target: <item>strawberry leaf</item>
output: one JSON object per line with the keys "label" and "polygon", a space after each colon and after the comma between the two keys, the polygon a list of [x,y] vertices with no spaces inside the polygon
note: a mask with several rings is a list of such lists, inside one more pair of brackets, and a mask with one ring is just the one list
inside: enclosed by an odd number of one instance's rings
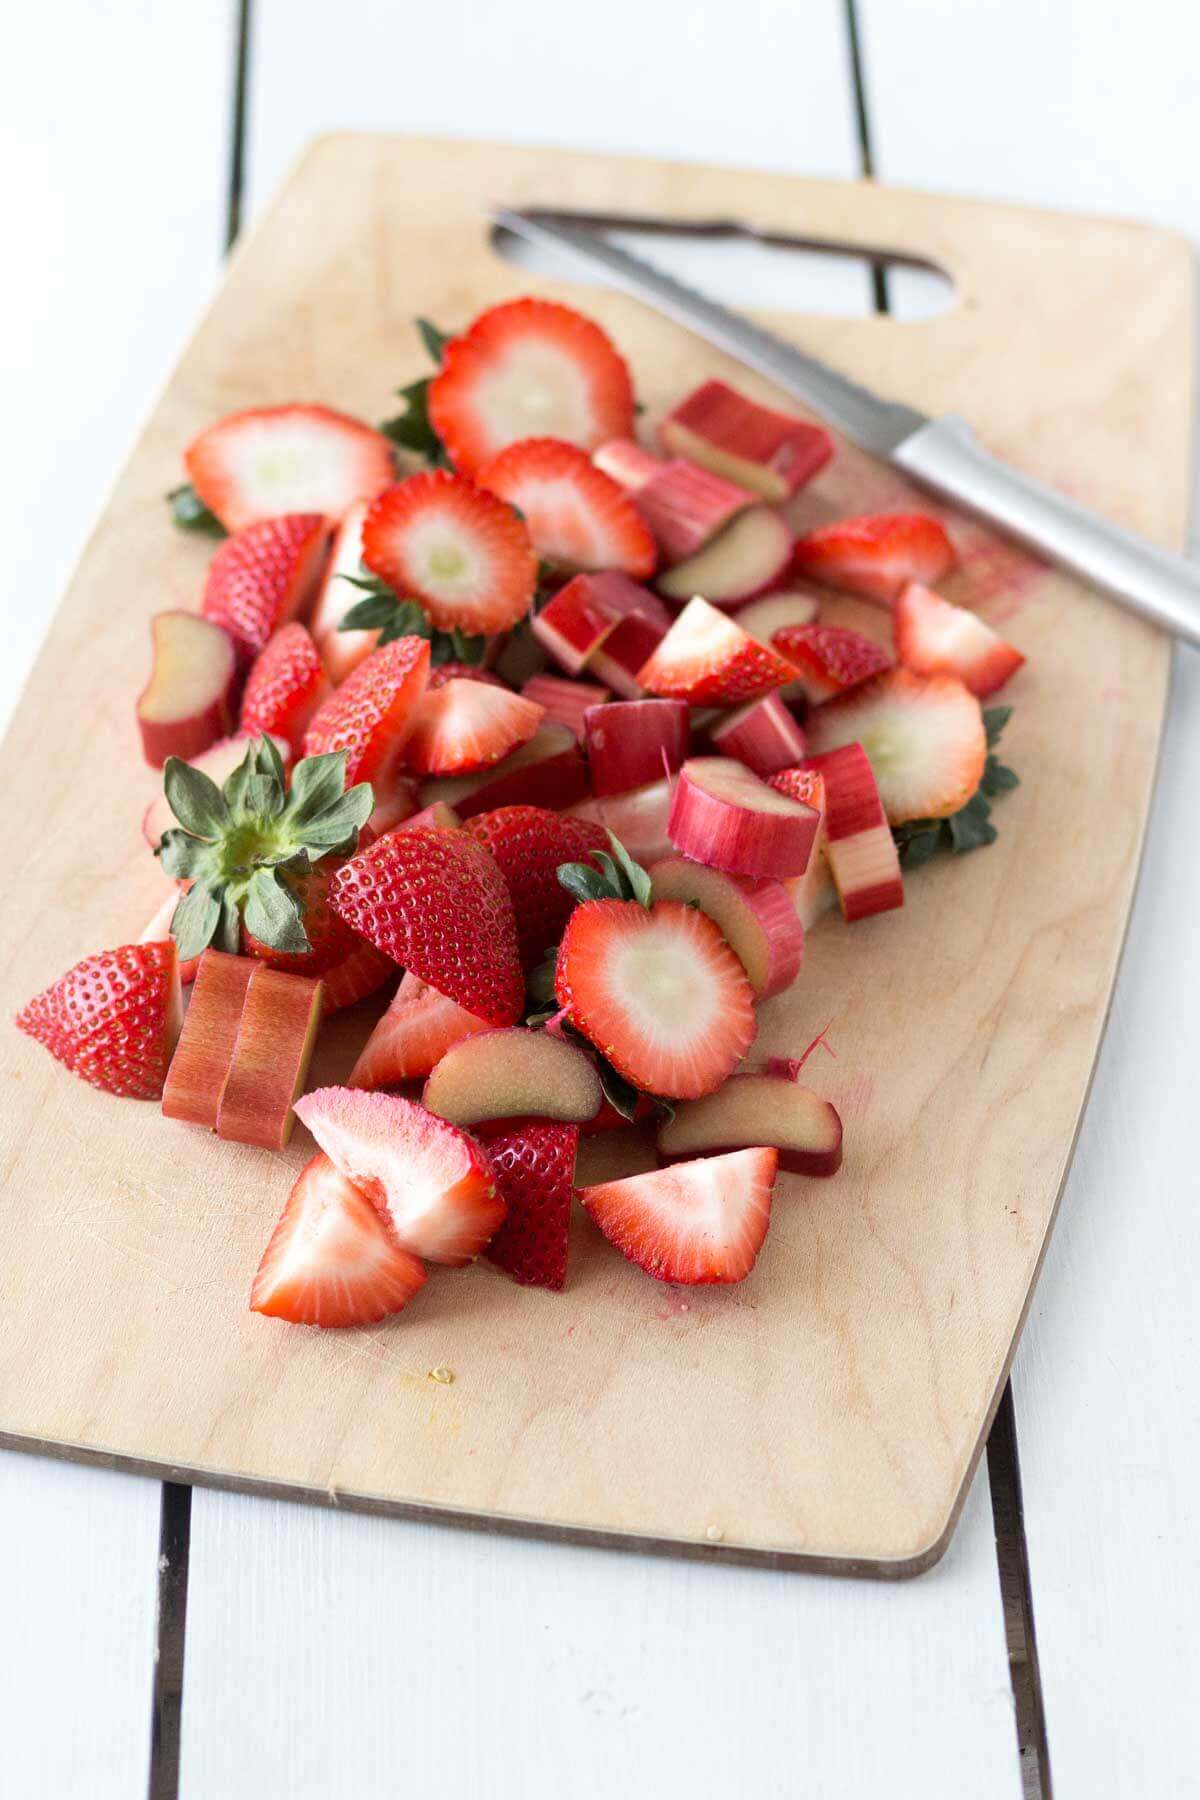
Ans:
{"label": "strawberry leaf", "polygon": [[198,956],[209,946],[222,920],[222,903],[198,880],[181,899],[175,909],[170,928],[181,960],[189,960]]}
{"label": "strawberry leaf", "polygon": [[[348,752],[343,750],[306,757],[297,764],[293,773],[287,809],[288,816],[298,827],[319,816],[344,797],[345,789],[345,774]],[[371,809],[368,805],[366,817]]]}
{"label": "strawberry leaf", "polygon": [[169,492],[166,497],[174,524],[180,529],[196,534],[222,538],[228,535],[225,528],[216,516],[199,497],[191,484],[185,483]]}
{"label": "strawberry leaf", "polygon": [[164,873],[174,880],[192,880],[207,868],[210,848],[206,841],[195,837],[180,829],[172,829],[165,832],[155,850]]}
{"label": "strawberry leaf", "polygon": [[431,650],[431,662],[435,667],[448,662],[460,662],[474,666],[481,663],[487,647],[487,639],[485,635],[471,636],[455,628],[450,633],[434,632]]}
{"label": "strawberry leaf", "polygon": [[229,810],[220,789],[204,772],[176,757],[169,757],[164,768],[164,791],[172,811],[186,831],[199,838],[211,840],[216,838],[229,822]]}
{"label": "strawberry leaf", "polygon": [[606,1098],[616,1111],[628,1122],[634,1119],[641,1092],[619,1074],[599,1051],[594,1051],[594,1059],[602,1090]]}
{"label": "strawberry leaf", "polygon": [[446,347],[452,340],[452,335],[443,332],[424,316],[418,316],[414,321],[416,329],[431,360],[440,368],[443,361]]}
{"label": "strawberry leaf", "polygon": [[1002,706],[982,710],[982,715],[988,748],[993,750],[1012,715],[1013,710],[1012,706]]}
{"label": "strawberry leaf", "polygon": [[[646,870],[631,857],[623,844],[609,829],[607,833],[615,857],[629,889],[629,897],[648,910],[651,903],[651,882]],[[597,860],[611,861],[605,852],[597,853]]]}
{"label": "strawberry leaf", "polygon": [[244,912],[246,930],[263,943],[283,953],[300,954],[312,948],[301,921],[301,905],[295,893],[277,878],[275,871],[259,869],[250,878]]}
{"label": "strawberry leaf", "polygon": [[581,904],[601,899],[624,898],[622,894],[613,892],[613,884],[608,876],[582,863],[564,863],[556,869],[558,883]]}

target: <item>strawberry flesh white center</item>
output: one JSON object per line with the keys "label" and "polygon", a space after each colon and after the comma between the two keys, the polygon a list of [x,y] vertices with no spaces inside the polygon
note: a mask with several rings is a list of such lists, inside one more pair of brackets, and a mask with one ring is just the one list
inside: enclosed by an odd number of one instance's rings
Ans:
{"label": "strawberry flesh white center", "polygon": [[694,949],[671,924],[651,925],[614,947],[609,970],[609,985],[612,1001],[626,1011],[635,1029],[651,1043],[678,1051],[681,1044],[705,1038],[715,1021],[719,1009],[720,989],[708,979],[698,979]]}
{"label": "strawberry flesh white center", "polygon": [[594,426],[587,384],[573,358],[543,342],[531,342],[515,346],[497,369],[482,380],[477,391],[477,403],[497,445],[512,441],[513,437],[540,436],[559,437],[569,442],[586,443]]}
{"label": "strawberry flesh white center", "polygon": [[408,553],[413,569],[423,573],[423,583],[443,600],[468,602],[475,599],[486,589],[490,576],[489,559],[479,544],[465,535],[449,517],[434,513],[413,522],[409,532]]}

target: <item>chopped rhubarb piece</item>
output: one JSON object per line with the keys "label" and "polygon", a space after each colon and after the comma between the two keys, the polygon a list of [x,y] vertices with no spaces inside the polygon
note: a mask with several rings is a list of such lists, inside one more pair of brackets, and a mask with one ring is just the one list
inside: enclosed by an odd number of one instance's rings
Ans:
{"label": "chopped rhubarb piece", "polygon": [[404,976],[387,1012],[381,1017],[353,1067],[348,1086],[372,1090],[426,1077],[452,1045],[467,1035],[492,1029],[486,1021],[444,996],[409,971]]}
{"label": "chopped rhubarb piece", "polygon": [[767,1233],[778,1155],[773,1148],[752,1148],[724,1156],[708,1157],[578,1190],[580,1201],[603,1233],[623,1255],[658,1280],[685,1285],[738,1282],[751,1272]]}
{"label": "chopped rhubarb piece", "polygon": [[778,694],[774,693],[746,703],[727,714],[711,728],[709,735],[715,750],[744,764],[757,774],[764,777],[802,761],[806,751],[805,734]]}
{"label": "chopped rhubarb piece", "polygon": [[738,608],[735,617],[740,627],[761,643],[770,645],[775,633],[788,626],[809,625],[816,622],[819,611],[819,602],[813,595],[795,590],[784,590],[763,595]]}
{"label": "chopped rhubarb piece", "polygon": [[672,784],[666,777],[623,793],[606,795],[583,801],[570,808],[570,816],[596,822],[617,837],[636,861],[646,866],[671,853],[674,847],[667,831],[672,799]]}
{"label": "chopped rhubarb piece", "polygon": [[631,614],[642,616],[665,631],[670,621],[666,608],[658,597],[626,575],[614,571],[577,575],[557,592],[531,619],[533,635],[568,674],[577,676],[621,620]]}
{"label": "chopped rhubarb piece", "polygon": [[831,459],[834,442],[826,430],[763,406],[720,381],[711,379],[692,392],[664,418],[659,427],[660,440],[668,454],[689,457],[695,462],[750,489],[776,505],[788,499]]}
{"label": "chopped rhubarb piece", "polygon": [[367,501],[360,501],[347,512],[335,536],[329,564],[312,610],[310,628],[319,653],[332,682],[339,686],[377,646],[379,629],[341,630],[341,620],[365,596],[353,579],[362,576],[362,531],[368,508]]}
{"label": "chopped rhubarb piece", "polygon": [[151,622],[154,667],[136,705],[144,758],[152,767],[161,767],[170,755],[189,760],[205,752],[232,730],[238,677],[238,656],[234,640],[222,626],[185,611],[169,611],[156,614]]}
{"label": "chopped rhubarb piece", "polygon": [[765,694],[793,679],[795,670],[778,652],[756,642],[727,615],[697,596],[685,607],[639,674],[640,685],[656,696],[683,699],[693,706],[730,705]]}
{"label": "chopped rhubarb piece", "polygon": [[588,670],[625,699],[637,699],[644,693],[639,673],[665,637],[668,627],[636,612],[620,620],[599,648],[589,658]]}
{"label": "chopped rhubarb piece", "polygon": [[678,770],[687,756],[690,734],[690,712],[685,700],[653,698],[618,702],[590,709],[586,717],[586,743],[593,793],[597,796],[625,793]]}
{"label": "chopped rhubarb piece", "polygon": [[957,555],[942,525],[926,515],[896,513],[844,519],[812,531],[795,543],[794,567],[798,574],[890,607],[910,580],[932,585],[956,567]]}
{"label": "chopped rhubarb piece", "polygon": [[631,438],[613,438],[600,445],[592,454],[595,465],[628,492],[635,493],[649,482],[664,466],[663,459],[646,449]]}
{"label": "chopped rhubarb piece", "polygon": [[950,817],[972,797],[983,774],[987,755],[986,736],[979,700],[955,677],[945,674],[922,677],[902,667],[880,676],[840,698],[814,710],[809,720],[809,744],[816,754],[860,742],[870,760],[889,824],[898,825],[913,819]]}
{"label": "chopped rhubarb piece", "polygon": [[419,775],[450,775],[473,772],[494,765],[533,736],[544,715],[542,707],[502,686],[469,679],[453,679],[426,692],[416,705],[404,751],[407,767]]}
{"label": "chopped rhubarb piece", "polygon": [[893,666],[891,657],[875,641],[851,629],[817,624],[785,627],[775,633],[772,642],[774,648],[797,668],[802,693],[811,705],[818,705],[845,692]]}
{"label": "chopped rhubarb piece", "polygon": [[790,986],[801,968],[804,950],[804,931],[785,886],[770,878],[757,879],[716,870],[681,856],[669,856],[651,866],[652,899],[669,899],[696,906],[713,920],[742,963],[757,999],[764,1000]]}
{"label": "chopped rhubarb piece", "polygon": [[807,768],[785,770],[770,779],[770,786],[809,806],[820,815],[820,820],[808,865],[803,875],[785,880],[783,884],[797,917],[806,932],[827,912],[839,904],[829,865],[825,817],[826,801],[824,779],[815,769]]}
{"label": "chopped rhubarb piece", "polygon": [[531,739],[490,768],[470,775],[431,778],[421,783],[418,795],[422,807],[441,801],[453,807],[464,820],[476,813],[511,805],[538,805],[557,810],[566,809],[589,792],[587,768],[580,750],[567,726],[544,720]]}
{"label": "chopped rhubarb piece", "polygon": [[487,1148],[499,1194],[508,1207],[507,1215],[485,1251],[487,1258],[521,1284],[559,1291],[565,1286],[575,1159],[580,1130],[573,1124],[533,1119],[500,1134],[488,1133]]}
{"label": "chopped rhubarb piece", "polygon": [[651,529],[662,556],[669,563],[677,563],[697,553],[755,500],[755,494],[681,456],[665,463],[629,440],[615,440],[597,450],[593,461],[629,492],[642,516]]}
{"label": "chopped rhubarb piece", "polygon": [[427,1080],[422,1098],[425,1108],[457,1125],[469,1128],[484,1121],[536,1117],[578,1122],[595,1117],[603,1097],[595,1066],[578,1046],[548,1031],[519,1027],[467,1036],[448,1049]]}
{"label": "chopped rhubarb piece", "polygon": [[800,1175],[831,1177],[842,1163],[842,1121],[833,1105],[792,1079],[771,1074],[741,1073],[731,1076],[715,1094],[680,1105],[673,1118],[659,1126],[658,1149],[664,1160],[723,1154],[761,1145],[777,1148],[780,1168]]}
{"label": "chopped rhubarb piece", "polygon": [[679,601],[700,593],[715,605],[735,606],[775,587],[791,562],[793,543],[791,530],[781,515],[758,504],[740,512],[724,530],[700,550],[671,567],[656,580],[660,593]]}
{"label": "chopped rhubarb piece", "polygon": [[219,1111],[231,1068],[247,989],[257,965],[252,959],[206,949],[199,959],[181,1035],[163,1088],[162,1105],[163,1115],[215,1130]]}
{"label": "chopped rhubarb piece", "polygon": [[[880,801],[872,768],[861,745],[856,743],[811,759],[807,767],[823,777],[827,800],[825,822],[828,858],[844,916],[850,921],[903,906],[904,891],[897,850]],[[778,779],[782,791],[789,792],[786,773]]]}
{"label": "chopped rhubarb piece", "polygon": [[600,684],[569,680],[550,674],[538,674],[526,681],[521,691],[524,698],[540,706],[547,718],[566,726],[578,741],[583,741],[585,734],[585,715],[590,708],[601,706],[609,697],[609,690]]}
{"label": "chopped rhubarb piece", "polygon": [[[244,760],[250,741],[241,735],[222,739],[205,752],[186,760],[218,787],[222,787],[225,781]],[[178,823],[164,793],[160,792],[143,815],[142,830],[148,844],[156,850],[165,832],[176,827]],[[291,760],[291,748],[283,738],[272,737],[273,742],[286,768]]]}
{"label": "chopped rhubarb piece", "polygon": [[918,674],[949,673],[958,677],[977,697],[984,698],[999,689],[1023,664],[1025,657],[970,611],[949,602],[914,581],[902,591],[895,608],[896,647],[900,662]]}
{"label": "chopped rhubarb piece", "polygon": [[691,759],[683,765],[676,783],[668,827],[673,844],[691,859],[732,873],[780,879],[802,875],[808,865],[820,818],[812,807],[792,799],[768,785],[743,765],[721,757]]}
{"label": "chopped rhubarb piece", "polygon": [[287,1144],[294,1123],[293,1106],[303,1087],[322,1014],[322,981],[284,973],[264,964],[257,964],[247,985],[233,1056],[217,1115],[216,1130],[219,1137],[276,1151]]}

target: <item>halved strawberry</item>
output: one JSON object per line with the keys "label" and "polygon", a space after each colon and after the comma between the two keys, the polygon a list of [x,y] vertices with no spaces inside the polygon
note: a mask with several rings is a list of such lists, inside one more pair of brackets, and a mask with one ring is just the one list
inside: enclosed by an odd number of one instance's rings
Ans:
{"label": "halved strawberry", "polygon": [[627,1258],[658,1280],[687,1285],[740,1282],[753,1268],[769,1227],[772,1194],[779,1154],[774,1148],[752,1148],[671,1165],[662,1169],[580,1189],[580,1201],[604,1234]]}
{"label": "halved strawberry", "polygon": [[316,512],[336,521],[357,501],[373,497],[394,478],[393,450],[387,438],[359,421],[322,405],[294,404],[232,413],[198,434],[184,456],[188,476],[199,497],[231,532],[256,522],[296,512]]}
{"label": "halved strawberry", "polygon": [[326,1086],[303,1097],[294,1108],[319,1145],[349,1180],[386,1216],[403,1248],[432,1261],[461,1267],[485,1246],[505,1216],[505,1203],[498,1193],[487,1155],[473,1138],[412,1102],[391,1094]]}
{"label": "halved strawberry", "polygon": [[958,677],[978,698],[986,697],[1002,686],[1023,664],[1026,658],[973,613],[951,603],[914,581],[902,591],[895,608],[896,647],[900,662],[920,675],[945,671]]}
{"label": "halved strawberry", "polygon": [[419,1259],[399,1244],[385,1215],[320,1151],[299,1173],[255,1275],[250,1298],[250,1310],[299,1324],[332,1327],[369,1325],[400,1311],[424,1284],[427,1273]]}
{"label": "halved strawberry", "polygon": [[383,1014],[354,1065],[348,1086],[368,1089],[395,1086],[407,1081],[427,1076],[449,1048],[465,1036],[492,1029],[488,1021],[468,1011],[407,970],[387,1011]]}
{"label": "halved strawberry", "polygon": [[354,1004],[374,993],[396,974],[396,966],[392,960],[361,940],[348,955],[322,974],[323,1011],[326,1016]]}
{"label": "halved strawberry", "polygon": [[826,585],[891,606],[910,579],[933,584],[954,569],[958,557],[941,523],[925,515],[895,513],[844,519],[809,532],[795,543],[794,570]]}
{"label": "halved strawberry", "polygon": [[742,966],[711,919],[691,906],[664,900],[647,909],[633,902],[600,899],[578,906],[570,917],[560,946],[555,982],[557,996],[575,1026],[599,1048],[622,1076],[646,1092],[673,1098],[693,1098],[716,1090],[754,1040],[756,1026],[752,991]]}
{"label": "halved strawberry", "polygon": [[329,523],[318,513],[296,513],[254,523],[235,533],[218,548],[209,567],[202,602],[204,616],[228,630],[244,656],[252,658],[261,652],[273,634],[306,606],[320,581],[329,548]]}
{"label": "halved strawberry", "polygon": [[303,625],[294,621],[275,632],[252,666],[244,688],[238,730],[245,735],[273,734],[285,738],[298,757],[308,724],[330,691],[330,680],[312,637]]}
{"label": "halved strawberry", "polygon": [[870,761],[889,823],[894,826],[913,819],[947,817],[960,809],[977,789],[987,758],[986,736],[979,702],[959,680],[951,675],[919,676],[902,667],[879,676],[844,697],[812,711],[808,723],[810,749],[815,755],[860,741]]}
{"label": "halved strawberry", "polygon": [[617,571],[639,579],[652,575],[658,561],[654,536],[630,497],[579,448],[557,439],[539,436],[515,443],[485,464],[478,472],[478,483],[520,510],[539,555],[560,567],[579,572]]}
{"label": "halved strawberry", "polygon": [[698,596],[688,603],[640,671],[637,680],[649,694],[686,700],[693,705],[733,705],[765,694],[796,679],[796,669],[775,650],[757,642],[728,615]]}
{"label": "halved strawberry", "polygon": [[18,1028],[41,1043],[60,1063],[92,1085],[113,1095],[143,1099],[159,1099],[182,1022],[179,973],[175,942],[169,939],[125,946],[86,957],[26,1005],[15,1018]]}
{"label": "halved strawberry", "polygon": [[785,627],[774,633],[770,642],[798,671],[805,698],[814,706],[824,702],[893,666],[892,658],[873,640],[851,629],[825,625],[812,624]]}
{"label": "halved strawberry", "polygon": [[533,805],[514,805],[475,814],[464,822],[466,831],[486,847],[496,861],[507,884],[514,905],[522,964],[527,971],[538,966],[559,940],[575,901],[557,880],[557,870],[563,863],[586,861],[591,851],[610,848],[607,830],[590,820],[572,817]]}
{"label": "halved strawberry", "polygon": [[470,678],[454,678],[427,691],[417,705],[405,750],[407,767],[420,775],[455,775],[489,766],[532,737],[544,715],[544,708],[516,694],[500,684],[489,684]]}
{"label": "halved strawberry", "polygon": [[527,613],[537,584],[537,558],[527,529],[511,508],[492,493],[445,469],[419,473],[387,489],[371,504],[363,528],[363,562],[402,596],[417,598],[436,629],[474,634],[504,632]]}
{"label": "halved strawberry", "polygon": [[362,550],[362,530],[370,502],[360,500],[347,512],[335,534],[325,574],[311,612],[310,629],[325,667],[335,685],[341,684],[377,645],[380,633],[378,629],[340,630],[341,620],[364,595],[351,578],[361,576]]}
{"label": "halved strawberry", "polygon": [[303,742],[306,756],[341,750],[347,751],[346,786],[386,776],[401,755],[415,716],[417,704],[425,691],[429,676],[430,644],[425,638],[403,636],[375,650],[321,706],[310,723]]}
{"label": "halved strawberry", "polygon": [[579,1136],[579,1126],[550,1120],[530,1120],[519,1128],[486,1137],[486,1147],[499,1194],[507,1204],[507,1215],[485,1251],[487,1258],[512,1276],[517,1283],[559,1291],[565,1286],[570,1212],[573,1194],[574,1165]]}
{"label": "halved strawberry", "polygon": [[429,384],[428,407],[430,421],[456,467],[470,475],[507,446],[534,434],[554,436],[589,452],[607,439],[632,435],[635,400],[628,368],[606,333],[590,319],[563,305],[528,297],[489,308],[446,346],[442,368]]}

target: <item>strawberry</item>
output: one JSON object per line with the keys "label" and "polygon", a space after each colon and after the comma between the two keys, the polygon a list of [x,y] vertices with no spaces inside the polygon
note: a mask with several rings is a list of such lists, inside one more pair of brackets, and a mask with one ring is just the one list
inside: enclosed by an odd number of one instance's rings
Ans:
{"label": "strawberry", "polygon": [[412,1102],[391,1094],[326,1086],[296,1101],[296,1112],[325,1153],[389,1221],[401,1246],[418,1256],[459,1267],[468,1262],[485,1246],[505,1216],[505,1203],[498,1193],[488,1158],[475,1139]]}
{"label": "strawberry", "polygon": [[450,1047],[464,1036],[491,1029],[489,1022],[464,1009],[407,970],[386,1013],[380,1019],[354,1065],[348,1086],[370,1089],[393,1086],[428,1075]]}
{"label": "strawberry", "polygon": [[559,1291],[565,1286],[569,1227],[575,1159],[579,1135],[578,1125],[532,1119],[517,1129],[487,1135],[486,1146],[500,1196],[507,1203],[507,1215],[486,1250],[487,1257],[519,1283]]}
{"label": "strawberry", "polygon": [[182,1021],[178,959],[174,942],[167,940],[124,946],[84,958],[23,1008],[16,1018],[17,1027],[41,1043],[65,1067],[105,1093],[141,1099],[159,1099]]}
{"label": "strawberry", "polygon": [[454,678],[427,691],[417,705],[405,751],[407,767],[419,775],[455,775],[474,771],[492,764],[532,737],[544,715],[544,709],[499,684],[489,684],[470,678]]}
{"label": "strawberry", "polygon": [[634,902],[603,899],[579,905],[569,919],[559,951],[555,979],[556,996],[577,1029],[590,1039],[624,1078],[645,1091],[671,1098],[693,1098],[716,1090],[752,1043],[756,1028],[752,991],[743,968],[714,923],[704,914],[682,902],[661,901],[648,908]]}
{"label": "strawberry", "polygon": [[752,1270],[768,1229],[778,1153],[774,1148],[752,1148],[680,1163],[654,1171],[580,1189],[581,1202],[600,1229],[622,1254],[658,1280],[689,1285],[738,1282]]}
{"label": "strawberry", "polygon": [[341,960],[325,971],[322,976],[323,996],[323,1011],[326,1016],[354,1004],[374,993],[396,974],[396,966],[391,960],[364,942],[356,941],[356,946]]}
{"label": "strawberry", "polygon": [[393,832],[349,860],[334,876],[330,889],[331,907],[362,937],[443,994],[494,1025],[512,1025],[523,1012],[524,992],[512,904],[501,871],[485,849],[464,833],[427,827],[407,827]]}
{"label": "strawberry", "polygon": [[309,869],[298,871],[283,869],[279,878],[296,898],[305,933],[309,941],[309,949],[296,953],[285,952],[258,938],[243,924],[242,947],[244,952],[286,972],[312,978],[321,976],[343,964],[360,950],[369,948],[329,906],[329,888],[333,877],[348,859],[327,855]]}
{"label": "strawberry", "polygon": [[401,637],[373,651],[317,711],[305,734],[304,751],[309,756],[343,750],[347,755],[346,784],[379,778],[383,783],[398,761],[428,680],[430,651],[428,640],[418,637]]}
{"label": "strawberry", "polygon": [[466,820],[464,829],[486,847],[496,861],[507,884],[515,912],[522,965],[528,971],[538,966],[559,940],[575,902],[556,877],[560,864],[585,860],[592,850],[609,850],[608,834],[599,824],[532,805],[514,805],[476,814]]}
{"label": "strawberry", "polygon": [[655,696],[688,700],[689,704],[730,706],[761,696],[796,679],[796,670],[775,650],[757,642],[730,617],[699,597],[690,600],[636,677],[642,688]]}
{"label": "strawberry", "polygon": [[305,731],[316,709],[330,693],[330,681],[312,638],[304,626],[294,621],[282,627],[271,637],[251,668],[243,694],[238,731],[244,735],[275,734],[285,739],[298,757]]}
{"label": "strawberry", "polygon": [[250,1310],[299,1324],[336,1327],[372,1324],[401,1310],[426,1281],[425,1269],[417,1257],[400,1246],[385,1216],[337,1168],[323,1152],[315,1154],[295,1182],[255,1275],[250,1298]]}
{"label": "strawberry", "polygon": [[386,489],[370,506],[363,528],[363,563],[399,594],[417,598],[435,629],[473,634],[501,632],[512,627],[528,612],[537,582],[537,558],[526,526],[502,500],[464,477],[443,469],[417,474]]}
{"label": "strawberry", "polygon": [[263,650],[272,634],[307,605],[321,577],[329,545],[328,523],[320,514],[296,513],[251,524],[227,539],[216,551],[208,570],[202,601],[203,615],[229,632],[244,657],[253,658]]}
{"label": "strawberry", "polygon": [[655,538],[631,498],[578,447],[557,439],[539,436],[515,443],[487,462],[478,472],[478,483],[520,510],[538,555],[560,567],[575,571],[618,571],[638,579],[650,576],[657,565]]}
{"label": "strawberry", "polygon": [[812,624],[785,627],[773,633],[771,645],[797,669],[806,699],[815,706],[894,666],[891,657],[873,640],[851,629],[833,626]]}
{"label": "strawberry", "polygon": [[974,614],[947,601],[914,581],[905,586],[895,606],[896,649],[901,663],[920,675],[944,672],[955,675],[980,699],[999,689],[1023,664],[1025,657]]}
{"label": "strawberry", "polygon": [[428,686],[430,690],[436,690],[452,680],[470,680],[511,692],[510,684],[494,673],[477,664],[455,661],[448,661],[431,667]]}
{"label": "strawberry", "polygon": [[591,452],[608,438],[632,436],[635,400],[628,368],[602,328],[568,307],[539,299],[524,298],[488,309],[445,347],[442,369],[431,381],[428,393],[428,417],[456,468],[472,475],[507,446],[537,431]]}
{"label": "strawberry", "polygon": [[325,574],[311,612],[310,629],[322,660],[334,685],[341,684],[377,645],[380,634],[377,629],[340,630],[343,618],[363,596],[353,579],[361,576],[362,532],[369,502],[360,500],[346,513],[335,535]]}
{"label": "strawberry", "polygon": [[184,459],[188,476],[199,497],[232,533],[252,524],[291,513],[318,513],[332,520],[340,519],[356,501],[373,497],[395,477],[391,445],[382,434],[345,415],[323,406],[300,404],[248,410],[228,415],[199,434],[188,447]]}
{"label": "strawberry", "polygon": [[903,668],[878,676],[842,698],[816,709],[809,717],[809,750],[816,755],[860,741],[871,763],[887,818],[892,826],[914,819],[947,817],[959,810],[976,791],[987,759],[986,735],[979,702],[957,678],[949,675],[919,676]]}
{"label": "strawberry", "polygon": [[956,551],[941,524],[926,515],[897,513],[873,515],[841,520],[817,529],[800,538],[795,546],[793,567],[797,573],[833,587],[891,606],[908,580],[935,583],[956,567]]}

